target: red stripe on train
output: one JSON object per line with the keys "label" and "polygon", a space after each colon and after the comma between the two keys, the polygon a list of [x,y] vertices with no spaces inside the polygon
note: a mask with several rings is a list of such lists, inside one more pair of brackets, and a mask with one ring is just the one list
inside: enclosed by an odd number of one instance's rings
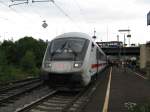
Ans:
{"label": "red stripe on train", "polygon": [[101,64],[92,64],[91,67],[93,68],[97,68],[103,65]]}
{"label": "red stripe on train", "polygon": [[104,63],[102,64],[92,64],[91,66],[92,70],[93,68],[97,68],[102,66],[106,64]]}

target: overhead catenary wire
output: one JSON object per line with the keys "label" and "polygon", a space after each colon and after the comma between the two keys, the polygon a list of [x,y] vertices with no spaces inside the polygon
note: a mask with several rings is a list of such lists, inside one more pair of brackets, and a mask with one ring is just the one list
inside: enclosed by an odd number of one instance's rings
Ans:
{"label": "overhead catenary wire", "polygon": [[60,7],[54,2],[53,3],[64,15],[69,19],[74,22],[72,18]]}
{"label": "overhead catenary wire", "polygon": [[18,1],[29,1],[27,0],[9,0],[13,2]]}
{"label": "overhead catenary wire", "polygon": [[69,20],[75,24],[78,29],[80,29],[80,28],[72,18],[72,17],[69,16],[60,6],[56,4],[54,0],[51,0],[51,1],[56,7],[57,9],[58,7],[59,11],[63,13]]}
{"label": "overhead catenary wire", "polygon": [[[40,18],[41,20],[45,20],[45,18],[40,14],[39,13],[41,12],[39,12],[33,8],[32,7],[32,12],[37,14]],[[33,0],[32,3],[34,3]],[[30,3],[30,5],[31,5],[31,4]],[[32,6],[33,6],[33,5],[32,4]]]}
{"label": "overhead catenary wire", "polygon": [[22,3],[17,3],[9,5],[9,7],[16,5],[27,4],[29,3],[27,2],[20,2]]}
{"label": "overhead catenary wire", "polygon": [[[27,18],[30,22],[34,23],[32,22],[36,22],[34,20],[30,20],[32,19],[27,17],[26,16],[19,13],[18,14],[18,10],[17,12],[13,7],[12,9],[12,6],[17,5],[26,4],[30,4],[31,1],[31,3],[38,2],[49,2],[53,3],[58,10],[65,16],[79,29],[82,27],[78,26],[78,25],[74,19],[73,20],[71,16],[70,18],[70,15],[66,13],[63,9],[64,8],[62,8],[58,5],[56,4],[54,0],[43,0],[45,1],[41,0],[35,1],[36,0],[29,1],[31,0],[10,0],[13,2],[20,2],[18,3],[14,3],[16,4],[8,5],[11,7],[7,7],[9,6],[4,3],[5,2],[0,1],[1,3],[2,4],[8,8],[12,11],[16,13],[16,14],[22,16],[20,17],[24,17],[22,18],[27,21]],[[37,11],[33,11],[36,12],[37,14]],[[40,18],[42,18],[41,15]]]}
{"label": "overhead catenary wire", "polygon": [[52,0],[35,0],[37,1],[33,0],[32,1],[32,3],[37,2],[55,2]]}
{"label": "overhead catenary wire", "polygon": [[[17,14],[15,15],[19,17],[21,21],[20,22],[22,22],[22,20],[27,21],[25,22],[29,21],[28,22],[33,24],[33,23],[36,21],[31,18],[28,18],[28,17],[20,13],[14,9],[15,8],[9,7],[9,6],[6,2],[2,1],[0,1],[1,6],[2,5],[9,10],[15,14]],[[7,19],[7,21],[11,21],[10,22],[16,25],[17,23],[18,25],[18,20],[17,22],[15,18],[13,18],[14,19],[10,18],[2,18],[6,20]],[[20,27],[23,29],[29,29],[29,28],[31,24],[27,24]],[[9,13],[13,16],[11,17],[13,17],[15,16],[11,13]],[[20,23],[20,25],[21,25],[21,24]]]}
{"label": "overhead catenary wire", "polygon": [[[83,11],[83,7],[82,9],[78,1],[79,0],[73,0],[78,8],[79,8],[80,14],[81,15],[83,20],[88,27],[92,29],[93,29],[93,28],[91,25],[89,25],[88,21],[87,23],[87,19],[84,9]],[[94,26],[94,28],[94,30],[95,28]]]}
{"label": "overhead catenary wire", "polygon": [[[80,29],[80,28],[75,22],[72,18],[72,17],[69,16],[60,6],[56,4],[54,0],[32,0],[32,3],[41,2],[49,2],[53,3],[56,8],[66,17],[73,23],[75,24],[78,29]],[[36,12],[37,14],[37,11],[33,11]],[[40,17],[42,18],[41,15]]]}
{"label": "overhead catenary wire", "polygon": [[10,7],[2,1],[0,1],[0,3],[11,11],[18,15],[23,16],[25,20],[26,17],[28,19],[27,17],[17,12],[16,10],[11,7]]}
{"label": "overhead catenary wire", "polygon": [[[8,6],[2,1],[0,1],[0,4],[4,5],[3,6],[8,8]],[[9,21],[10,19],[9,18],[1,17],[0,18],[6,21]],[[16,22],[11,20],[14,24]],[[10,7],[9,10],[11,10]]]}
{"label": "overhead catenary wire", "polygon": [[45,1],[41,0],[38,0],[34,1],[36,0],[32,0],[32,3],[39,2],[52,2],[59,10],[60,11],[68,18],[72,21],[74,20],[61,8],[61,7],[56,4],[54,0],[43,0]]}
{"label": "overhead catenary wire", "polygon": [[[64,14],[62,15],[64,15],[72,22],[76,25],[76,28],[77,26],[79,30],[80,28],[72,18],[72,17],[69,16],[60,6],[56,4],[54,0],[31,0],[32,3],[39,2],[49,2],[53,3],[60,12]],[[10,7],[15,5],[28,4],[29,4],[29,0],[20,0],[24,2],[18,3],[17,3],[9,5]],[[21,1],[19,0],[12,0],[13,2],[17,1]]]}
{"label": "overhead catenary wire", "polygon": [[[31,23],[35,23],[35,20],[31,18],[29,18],[29,17],[24,15],[20,13],[16,10],[13,8],[11,7],[15,5],[10,5],[12,6],[8,7],[9,6],[4,3],[4,2],[0,2],[7,7],[8,8],[10,8],[8,9],[15,13],[17,14],[15,15],[17,15],[22,18],[24,18],[22,19]],[[24,4],[29,4],[29,0],[13,0],[13,2],[18,1],[25,1],[28,2]],[[22,7],[22,9],[23,9],[23,8]],[[41,17],[41,16],[40,15],[40,17]]]}
{"label": "overhead catenary wire", "polygon": [[85,18],[86,18],[86,16],[83,10],[79,4],[77,0],[73,0],[79,9],[80,13],[80,14],[87,25],[87,22]]}

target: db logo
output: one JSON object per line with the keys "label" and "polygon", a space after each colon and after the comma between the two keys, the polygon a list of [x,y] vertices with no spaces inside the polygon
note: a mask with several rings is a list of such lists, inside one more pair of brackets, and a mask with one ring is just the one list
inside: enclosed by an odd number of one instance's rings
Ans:
{"label": "db logo", "polygon": [[64,68],[64,64],[57,64],[56,67],[59,68]]}

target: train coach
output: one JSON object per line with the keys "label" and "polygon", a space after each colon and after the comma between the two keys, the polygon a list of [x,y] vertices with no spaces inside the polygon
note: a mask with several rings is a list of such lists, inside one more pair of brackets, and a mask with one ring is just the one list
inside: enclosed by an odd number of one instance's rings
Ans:
{"label": "train coach", "polygon": [[76,32],[68,32],[70,33],[65,33],[56,37],[50,42],[49,42],[43,59],[42,66],[42,71],[41,78],[44,82],[45,83],[52,87],[63,86],[68,88],[83,87],[87,86],[95,76],[107,66],[107,59],[105,54],[100,48],[93,40],[90,36],[84,33]]}

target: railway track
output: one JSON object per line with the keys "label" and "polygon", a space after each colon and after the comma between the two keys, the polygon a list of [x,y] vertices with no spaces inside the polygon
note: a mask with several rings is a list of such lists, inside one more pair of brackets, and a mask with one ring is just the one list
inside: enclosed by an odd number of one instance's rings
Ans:
{"label": "railway track", "polygon": [[95,90],[97,85],[95,82],[94,84],[92,84],[86,88],[79,92],[65,92],[57,90],[54,90],[50,92],[50,93],[43,97],[31,103],[26,105],[22,108],[18,108],[15,112],[76,112],[82,110],[82,109],[87,103],[92,95],[92,94]]}
{"label": "railway track", "polygon": [[36,83],[34,82],[38,82],[41,80],[38,78],[30,78],[32,79],[27,79],[13,82],[8,83],[0,86],[0,93],[4,92],[17,88],[28,85],[29,84]]}
{"label": "railway track", "polygon": [[65,107],[67,106],[74,100],[78,93],[66,92],[61,92],[57,90],[54,90],[47,95],[41,98],[36,101],[35,101],[30,104],[29,104],[22,108],[16,110],[15,112],[40,112],[40,111],[47,112],[62,112]]}
{"label": "railway track", "polygon": [[1,89],[0,94],[0,106],[4,105],[8,103],[10,102],[8,101],[13,101],[11,100],[19,97],[19,96],[31,91],[35,89],[40,87],[42,84],[43,83],[38,80],[33,80],[35,81],[31,81],[27,83],[26,83],[11,87],[12,88],[7,88]]}

